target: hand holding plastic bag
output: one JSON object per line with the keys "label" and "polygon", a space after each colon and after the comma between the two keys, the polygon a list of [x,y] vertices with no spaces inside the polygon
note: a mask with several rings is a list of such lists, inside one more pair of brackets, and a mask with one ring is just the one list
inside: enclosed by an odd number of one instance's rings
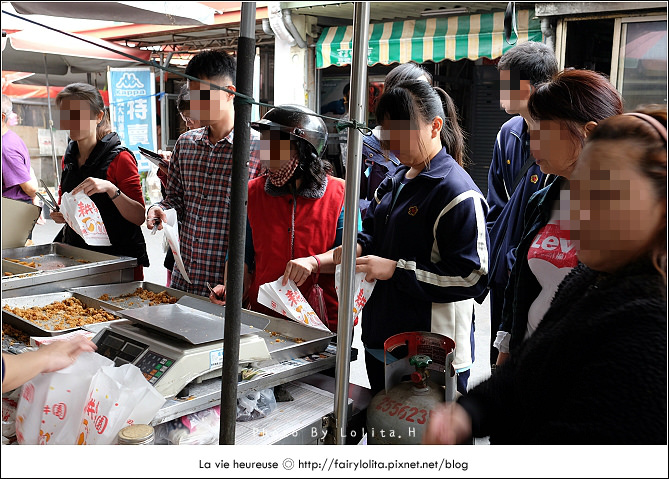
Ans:
{"label": "hand holding plastic bag", "polygon": [[72,365],[58,371],[39,375],[24,384],[17,408],[16,425],[17,439],[20,444],[68,445],[83,444],[114,444],[119,430],[130,424],[148,424],[164,403],[164,399],[144,377],[136,366],[129,364],[115,368],[113,361],[97,353],[85,352],[80,354]]}
{"label": "hand holding plastic bag", "polygon": [[302,323],[308,326],[327,331],[330,331],[323,323],[310,305],[304,297],[294,281],[289,280],[286,286],[282,285],[283,279],[283,275],[277,280],[270,283],[266,283],[260,286],[258,296],[258,302],[263,305],[297,322]]}
{"label": "hand holding plastic bag", "polygon": [[80,354],[72,365],[55,372],[40,374],[23,385],[17,408],[16,424],[17,440],[20,444],[35,445],[42,444],[75,445],[78,429],[86,399],[86,393],[93,377],[101,367],[113,365],[113,361],[99,354],[91,352],[85,352]]}
{"label": "hand holding plastic bag", "polygon": [[68,225],[83,238],[86,244],[93,246],[111,246],[107,232],[100,213],[97,207],[90,197],[82,192],[80,192],[73,196],[69,193],[64,193],[62,196],[60,209]]}

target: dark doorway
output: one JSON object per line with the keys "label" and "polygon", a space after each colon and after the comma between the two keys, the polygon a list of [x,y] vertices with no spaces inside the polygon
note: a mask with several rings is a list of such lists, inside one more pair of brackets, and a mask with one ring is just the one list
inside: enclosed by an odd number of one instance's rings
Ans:
{"label": "dark doorway", "polygon": [[565,68],[570,67],[595,71],[603,74],[609,77],[611,70],[611,55],[613,43],[614,27],[615,19],[599,19],[595,20],[567,21],[567,27],[565,61]]}

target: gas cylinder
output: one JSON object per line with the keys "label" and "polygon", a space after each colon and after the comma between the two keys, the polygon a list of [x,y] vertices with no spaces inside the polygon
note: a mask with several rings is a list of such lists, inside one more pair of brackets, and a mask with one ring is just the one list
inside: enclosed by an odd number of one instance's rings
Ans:
{"label": "gas cylinder", "polygon": [[[420,444],[424,432],[432,409],[439,404],[454,400],[457,386],[455,372],[452,367],[455,345],[453,340],[445,336],[434,333],[422,332],[409,332],[393,336],[384,342],[385,374],[385,389],[377,394],[372,400],[367,410],[367,443],[371,445],[403,445]],[[409,354],[404,358],[396,359],[391,352],[403,344],[407,346]]]}

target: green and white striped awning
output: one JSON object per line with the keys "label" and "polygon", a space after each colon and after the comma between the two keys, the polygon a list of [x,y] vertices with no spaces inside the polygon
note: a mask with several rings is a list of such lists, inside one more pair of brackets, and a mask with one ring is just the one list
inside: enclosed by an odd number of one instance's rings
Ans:
{"label": "green and white striped awning", "polygon": [[[496,59],[513,46],[504,41],[504,12],[431,18],[374,24],[370,25],[368,65],[413,62],[422,63],[428,61],[439,62],[446,60],[477,59],[482,57]],[[317,68],[325,68],[332,65],[339,66],[351,63],[353,26],[349,26],[325,27],[316,45]],[[519,10],[517,16],[518,44],[527,41],[542,41],[542,36],[539,19],[535,17],[534,10]]]}

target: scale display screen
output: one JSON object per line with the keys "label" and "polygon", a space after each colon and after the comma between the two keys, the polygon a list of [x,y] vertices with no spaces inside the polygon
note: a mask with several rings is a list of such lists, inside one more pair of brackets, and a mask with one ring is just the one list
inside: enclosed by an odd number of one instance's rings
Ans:
{"label": "scale display screen", "polygon": [[116,366],[121,366],[128,363],[133,364],[138,367],[145,377],[151,384],[155,384],[166,372],[174,363],[174,359],[161,355],[149,350],[149,346],[141,342],[116,333],[107,328],[97,343],[98,348],[97,352],[102,355],[114,361]]}

